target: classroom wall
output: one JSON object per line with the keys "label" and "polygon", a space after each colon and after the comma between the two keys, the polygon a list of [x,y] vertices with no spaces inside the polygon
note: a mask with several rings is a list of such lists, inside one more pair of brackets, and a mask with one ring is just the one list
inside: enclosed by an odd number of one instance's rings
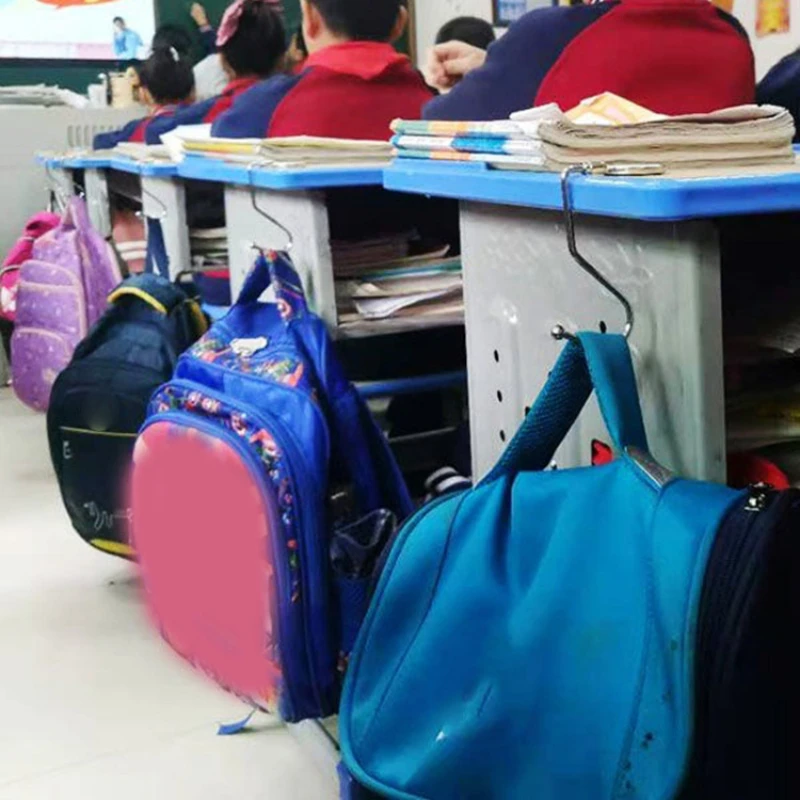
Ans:
{"label": "classroom wall", "polygon": [[734,0],[734,14],[738,17],[750,36],[756,60],[757,75],[759,79],[776,63],[786,55],[800,47],[800,0],[790,0],[791,30],[786,34],[774,34],[763,37],[756,37],[756,12],[757,0]]}
{"label": "classroom wall", "polygon": [[[0,60],[0,85],[32,84],[39,83],[55,84],[84,93],[89,83],[96,82],[98,73],[114,66],[114,64],[100,62],[88,64],[49,62],[23,62],[12,60]],[[190,0],[156,0],[159,24],[169,23],[183,25],[189,30],[197,30],[189,15]],[[284,0],[287,27],[291,32],[297,27],[300,17],[299,0]],[[216,23],[232,0],[202,0],[208,11],[212,22]]]}
{"label": "classroom wall", "polygon": [[426,54],[435,41],[436,35],[441,26],[454,17],[463,16],[474,16],[492,20],[492,0],[415,0],[416,46],[417,58],[420,65],[424,63]]}

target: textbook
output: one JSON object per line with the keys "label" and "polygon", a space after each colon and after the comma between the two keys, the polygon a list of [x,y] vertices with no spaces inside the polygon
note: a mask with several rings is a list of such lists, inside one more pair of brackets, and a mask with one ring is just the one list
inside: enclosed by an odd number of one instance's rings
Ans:
{"label": "textbook", "polygon": [[389,142],[381,141],[340,139],[306,136],[294,136],[265,139],[228,139],[216,138],[183,140],[183,153],[187,155],[221,159],[228,161],[254,163],[267,167],[292,168],[339,166],[385,165],[391,161],[392,148]]}

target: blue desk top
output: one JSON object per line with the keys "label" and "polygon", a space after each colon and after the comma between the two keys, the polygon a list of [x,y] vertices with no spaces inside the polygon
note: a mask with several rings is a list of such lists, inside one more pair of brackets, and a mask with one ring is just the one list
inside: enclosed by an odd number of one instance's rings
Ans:
{"label": "blue desk top", "polygon": [[[703,178],[699,179],[579,177],[572,178],[572,197],[575,208],[580,213],[655,221],[674,221],[760,213],[772,213],[800,210],[800,172],[756,177]],[[386,189],[427,195],[508,205],[560,210],[562,206],[560,176],[554,173],[516,172],[489,169],[484,164],[456,164],[397,159],[383,174]]]}
{"label": "blue desk top", "polygon": [[161,177],[166,178],[178,176],[178,168],[177,164],[168,162],[152,161],[139,161],[119,155],[115,155],[109,159],[109,165],[110,169],[139,175],[145,177]]}
{"label": "blue desk top", "polygon": [[250,170],[247,164],[228,163],[220,160],[188,155],[178,167],[178,173],[182,178],[221,182],[227,184],[247,186],[253,185],[260,188],[279,190],[306,190],[361,186],[380,186],[383,182],[383,170],[377,167],[367,168],[317,168],[297,170],[256,168]]}
{"label": "blue desk top", "polygon": [[111,158],[110,154],[98,155],[86,154],[76,155],[65,155],[57,156],[37,155],[37,162],[48,167],[55,169],[84,169],[88,168],[101,169],[108,168],[111,162]]}
{"label": "blue desk top", "polygon": [[177,164],[156,161],[150,162],[137,161],[109,151],[102,154],[85,154],[65,155],[52,157],[45,155],[37,156],[37,162],[54,169],[111,169],[147,177],[172,177],[178,174]]}

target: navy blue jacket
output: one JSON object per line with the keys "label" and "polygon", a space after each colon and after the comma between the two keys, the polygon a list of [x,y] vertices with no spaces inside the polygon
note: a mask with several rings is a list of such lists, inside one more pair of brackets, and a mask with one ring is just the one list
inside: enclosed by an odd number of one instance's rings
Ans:
{"label": "navy blue jacket", "polygon": [[[757,87],[757,103],[762,104],[776,105],[788,109],[794,118],[796,126],[800,128],[800,54],[793,53],[783,59],[773,67]],[[796,134],[795,142],[800,141],[800,134]]]}

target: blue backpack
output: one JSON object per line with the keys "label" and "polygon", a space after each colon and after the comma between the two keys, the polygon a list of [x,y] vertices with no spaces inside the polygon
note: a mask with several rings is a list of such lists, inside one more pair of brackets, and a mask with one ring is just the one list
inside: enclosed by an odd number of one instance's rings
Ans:
{"label": "blue backpack", "polygon": [[[386,517],[405,518],[412,510],[411,500],[387,443],[355,388],[346,380],[323,322],[308,310],[298,276],[286,256],[274,254],[259,258],[234,308],[180,360],[173,380],[156,393],[137,445],[132,485],[133,533],[151,611],[171,646],[220,684],[258,708],[277,711],[289,722],[336,713],[344,668],[364,612],[370,577],[364,563],[374,564],[391,531]],[[257,302],[272,283],[278,304]]]}
{"label": "blue backpack", "polygon": [[[350,661],[340,715],[340,733],[346,767],[361,785],[383,797],[410,800],[609,800],[613,798],[665,799],[675,797],[687,773],[693,734],[693,687],[698,611],[710,552],[721,523],[744,496],[725,487],[675,478],[649,458],[629,349],[622,336],[583,334],[568,344],[537,402],[495,469],[476,488],[423,507],[402,529],[394,545]],[[546,471],[555,452],[590,396],[593,385],[619,459],[599,468]]]}

